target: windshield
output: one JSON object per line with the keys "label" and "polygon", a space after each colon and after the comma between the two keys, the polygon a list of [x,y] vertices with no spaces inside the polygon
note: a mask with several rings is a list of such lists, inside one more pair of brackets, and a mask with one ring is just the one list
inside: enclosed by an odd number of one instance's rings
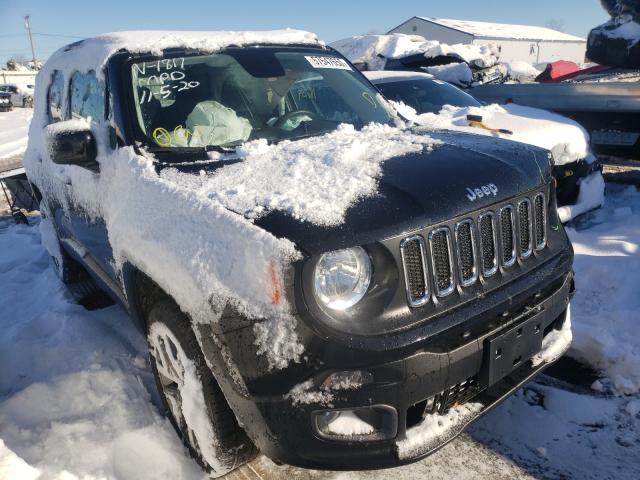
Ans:
{"label": "windshield", "polygon": [[444,105],[450,105],[458,107],[480,107],[481,105],[477,100],[470,95],[447,83],[439,80],[424,78],[426,79],[401,81],[378,84],[377,86],[386,98],[395,101],[402,102],[416,110],[417,114],[428,113],[439,113]]}
{"label": "windshield", "polygon": [[386,123],[390,121],[389,115],[376,98],[376,91],[355,72],[345,60],[329,52],[315,50],[256,47],[229,49],[219,54],[185,57],[165,58],[131,64],[134,99],[138,123],[143,135],[160,147],[232,147],[245,141],[262,138],[272,141],[322,134],[333,130],[341,123],[349,123],[359,128],[371,122]]}

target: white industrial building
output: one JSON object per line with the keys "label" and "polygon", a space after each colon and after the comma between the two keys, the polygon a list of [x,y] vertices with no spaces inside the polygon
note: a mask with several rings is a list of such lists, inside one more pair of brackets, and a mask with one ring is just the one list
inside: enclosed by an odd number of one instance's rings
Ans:
{"label": "white industrial building", "polygon": [[504,62],[523,61],[533,64],[553,62],[559,60],[565,60],[580,63],[585,62],[586,40],[578,37],[547,28],[533,26],[491,23],[485,22],[419,17],[415,16],[388,32],[423,36],[428,40],[435,40],[449,44],[496,44],[500,52],[500,60]]}

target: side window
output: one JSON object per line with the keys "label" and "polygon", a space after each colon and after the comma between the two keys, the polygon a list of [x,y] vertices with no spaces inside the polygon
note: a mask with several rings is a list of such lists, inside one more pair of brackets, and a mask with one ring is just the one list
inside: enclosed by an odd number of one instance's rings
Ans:
{"label": "side window", "polygon": [[56,70],[53,74],[51,83],[48,92],[48,106],[50,121],[55,122],[62,121],[64,118],[63,97],[64,91],[64,78],[62,72]]}
{"label": "side window", "polygon": [[88,73],[75,72],[72,76],[70,84],[70,109],[72,118],[83,118],[92,120],[98,122],[104,120],[105,112],[105,93],[103,84],[96,78],[95,72],[92,71]]}

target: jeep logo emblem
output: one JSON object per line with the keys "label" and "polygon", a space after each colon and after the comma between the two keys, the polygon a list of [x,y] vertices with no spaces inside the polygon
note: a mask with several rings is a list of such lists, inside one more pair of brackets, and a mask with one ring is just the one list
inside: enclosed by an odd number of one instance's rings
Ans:
{"label": "jeep logo emblem", "polygon": [[491,195],[496,196],[498,192],[498,187],[494,184],[489,184],[476,188],[466,188],[466,195],[468,199],[472,202],[480,198]]}

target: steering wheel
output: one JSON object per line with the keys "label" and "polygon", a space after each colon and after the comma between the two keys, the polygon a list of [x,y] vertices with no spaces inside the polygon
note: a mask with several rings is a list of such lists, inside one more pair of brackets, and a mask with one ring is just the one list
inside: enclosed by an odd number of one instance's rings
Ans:
{"label": "steering wheel", "polygon": [[312,118],[312,120],[318,118],[316,114],[308,110],[297,110],[285,114],[276,121],[273,126],[277,128],[282,128],[285,123],[289,120],[302,116],[307,116]]}

